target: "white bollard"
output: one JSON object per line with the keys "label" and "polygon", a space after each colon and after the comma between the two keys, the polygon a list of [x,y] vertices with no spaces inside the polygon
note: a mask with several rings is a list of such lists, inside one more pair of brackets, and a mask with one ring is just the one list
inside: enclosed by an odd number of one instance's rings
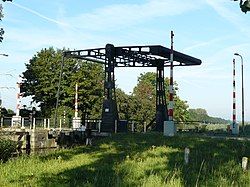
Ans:
{"label": "white bollard", "polygon": [[37,129],[36,128],[36,120],[37,119],[33,118],[33,130]]}
{"label": "white bollard", "polygon": [[248,158],[247,157],[243,157],[242,160],[242,167],[243,171],[246,171],[248,168]]}
{"label": "white bollard", "polygon": [[134,131],[134,121],[132,121],[131,130],[133,133]]}
{"label": "white bollard", "polygon": [[46,129],[46,117],[44,120],[44,129]]}
{"label": "white bollard", "polygon": [[24,124],[24,118],[22,118],[21,125],[21,129],[25,129]]}
{"label": "white bollard", "polygon": [[48,129],[50,129],[50,119],[48,119]]}
{"label": "white bollard", "polygon": [[98,125],[98,131],[100,134],[101,130],[101,120],[99,120]]}
{"label": "white bollard", "polygon": [[189,159],[190,149],[186,147],[184,151],[184,160],[185,164],[188,164],[189,163]]}
{"label": "white bollard", "polygon": [[61,132],[62,126],[62,120],[60,118],[59,123],[59,129]]}

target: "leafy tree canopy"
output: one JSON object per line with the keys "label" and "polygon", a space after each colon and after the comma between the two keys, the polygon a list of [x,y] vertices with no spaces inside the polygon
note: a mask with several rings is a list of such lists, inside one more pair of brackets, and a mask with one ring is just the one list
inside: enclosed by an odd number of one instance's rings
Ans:
{"label": "leafy tree canopy", "polygon": [[[134,110],[136,112],[132,114],[132,117],[139,121],[145,121],[149,123],[151,118],[152,120],[155,116],[155,112],[156,108],[155,104],[156,96],[156,73],[152,72],[148,72],[148,73],[141,74],[138,78],[138,83],[133,92],[133,102],[136,107]],[[177,94],[178,86],[175,82],[174,84],[175,88],[174,109],[174,120],[179,121],[183,121],[188,120],[188,106],[186,101],[182,101]],[[168,96],[167,89],[168,89],[169,84],[169,80],[166,76],[165,81],[165,87],[166,95]],[[167,96],[167,101],[168,103],[168,98]]]}
{"label": "leafy tree canopy", "polygon": [[[32,96],[32,101],[38,103],[42,111],[45,116],[49,116],[51,112],[55,107],[60,72],[62,60],[62,50],[56,50],[52,47],[48,49],[43,49],[35,55],[30,60],[26,65],[26,71],[22,73],[23,82],[21,86],[23,92],[25,92],[24,96]],[[69,107],[74,108],[75,86],[77,82],[79,86],[78,88],[79,98],[79,106],[80,110],[90,110],[96,116],[96,110],[100,110],[100,105],[96,106],[95,104],[100,104],[102,96],[103,75],[102,66],[95,63],[65,58],[64,63],[62,77],[60,88],[61,91],[59,95],[60,105]]]}
{"label": "leafy tree canopy", "polygon": [[201,108],[196,108],[198,109],[189,109],[190,119],[190,121],[199,121],[207,123],[225,124],[231,123],[230,122],[230,120],[226,120],[221,118],[213,117],[209,116],[206,110]]}
{"label": "leafy tree canopy", "polygon": [[[240,7],[242,12],[247,13],[249,10],[250,12],[250,0],[243,0],[245,1],[241,0],[240,1],[239,5]],[[239,0],[235,0],[233,1],[237,1]]]}

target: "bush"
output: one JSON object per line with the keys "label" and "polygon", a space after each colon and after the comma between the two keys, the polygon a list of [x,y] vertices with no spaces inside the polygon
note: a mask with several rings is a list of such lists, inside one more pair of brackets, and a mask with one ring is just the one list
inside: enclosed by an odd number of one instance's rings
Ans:
{"label": "bush", "polygon": [[16,146],[17,146],[16,142],[12,141],[13,140],[0,139],[0,161],[3,160],[1,161],[6,162],[16,150]]}

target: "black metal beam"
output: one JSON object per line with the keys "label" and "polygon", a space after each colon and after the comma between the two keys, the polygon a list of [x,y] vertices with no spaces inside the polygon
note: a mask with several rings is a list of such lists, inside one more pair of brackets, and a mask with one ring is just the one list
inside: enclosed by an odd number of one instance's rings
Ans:
{"label": "black metal beam", "polygon": [[[133,46],[115,47],[115,67],[157,67],[157,60],[164,60],[164,67],[169,67],[170,65],[169,61],[170,57],[171,49],[158,45],[149,45],[147,46]],[[68,51],[64,52],[64,57],[69,57],[86,60],[100,63],[105,64],[106,48],[97,48],[95,49],[90,49],[80,50]],[[174,62],[175,60],[174,66],[186,66],[199,65],[201,64],[201,60],[179,52],[174,50]]]}
{"label": "black metal beam", "polygon": [[[180,63],[181,66],[200,65],[202,63],[201,60],[182,53],[174,50],[174,61]],[[171,49],[161,46],[151,46],[150,49],[151,49],[150,52],[155,55],[157,55],[164,58],[170,59]]]}

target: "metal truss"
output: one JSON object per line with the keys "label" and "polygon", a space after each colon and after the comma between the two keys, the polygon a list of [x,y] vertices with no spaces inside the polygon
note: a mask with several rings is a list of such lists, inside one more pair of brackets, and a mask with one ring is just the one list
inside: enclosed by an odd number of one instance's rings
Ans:
{"label": "metal truss", "polygon": [[[119,122],[115,92],[115,86],[114,71],[115,67],[157,67],[156,76],[156,114],[154,119],[156,122],[155,130],[159,131],[163,131],[163,124],[168,118],[164,82],[164,67],[170,67],[170,60],[171,49],[158,45],[138,46],[134,46],[116,47],[111,44],[107,44],[105,48],[87,49],[83,50],[65,51],[64,53],[64,57],[74,58],[79,59],[96,62],[103,64],[105,68],[104,99],[103,103],[102,116],[102,122],[101,131],[106,132],[114,132],[118,120]],[[201,64],[201,60],[176,51],[174,51],[174,61],[173,66],[188,66],[199,65]]]}
{"label": "metal truss", "polygon": [[[164,67],[170,67],[170,62],[169,62],[171,50],[168,48],[158,45],[149,45],[147,46],[134,46],[114,47],[115,67],[157,67],[159,60],[164,62]],[[68,51],[64,52],[64,57],[70,57],[84,60],[97,62],[100,63],[105,64],[106,57],[107,51],[106,53],[106,48],[96,48],[94,49],[76,50],[72,51]],[[201,60],[179,52],[174,50],[174,66],[188,66],[199,65],[201,64]]]}

